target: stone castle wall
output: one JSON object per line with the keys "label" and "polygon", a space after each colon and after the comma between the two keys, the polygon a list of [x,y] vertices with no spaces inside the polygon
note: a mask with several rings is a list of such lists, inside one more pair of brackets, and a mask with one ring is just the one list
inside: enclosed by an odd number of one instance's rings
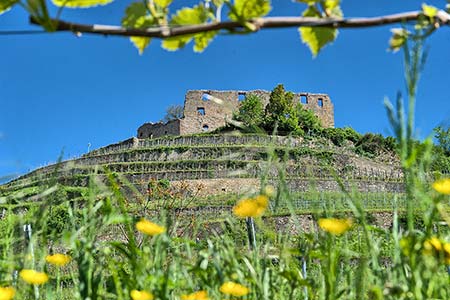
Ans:
{"label": "stone castle wall", "polygon": [[158,123],[146,123],[138,128],[138,138],[154,138],[164,136],[172,135],[176,136],[180,135],[180,119],[176,119],[178,120],[173,120],[167,123],[160,122]]}
{"label": "stone castle wall", "polygon": [[181,119],[181,135],[192,134],[203,132],[211,131],[223,126],[226,125],[227,121],[232,119],[233,113],[238,106],[238,96],[236,91],[216,91],[194,90],[192,91],[188,91],[185,97],[184,110],[184,118]]}
{"label": "stone castle wall", "polygon": [[[239,108],[239,104],[248,95],[253,94],[259,96],[262,100],[265,106],[268,104],[271,92],[262,90],[242,91],[193,90],[189,90],[185,95],[184,110],[184,114],[183,118],[165,123],[146,123],[138,128],[138,138],[154,138],[169,135],[184,135],[212,131],[220,127],[225,126],[232,117],[234,112]],[[334,106],[327,94],[300,93],[295,93],[293,98],[301,103],[308,109],[312,110],[321,121],[324,127],[334,127]]]}

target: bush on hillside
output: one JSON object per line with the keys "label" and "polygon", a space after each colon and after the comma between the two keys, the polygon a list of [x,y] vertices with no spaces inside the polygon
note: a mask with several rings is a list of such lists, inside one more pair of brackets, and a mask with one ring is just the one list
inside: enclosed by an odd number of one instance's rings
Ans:
{"label": "bush on hillside", "polygon": [[265,117],[264,128],[269,132],[277,131],[282,134],[302,135],[304,133],[299,124],[299,111],[297,103],[294,100],[294,94],[290,92],[286,92],[283,85],[279,83],[271,93],[269,101],[265,109]]}
{"label": "bush on hillside", "polygon": [[263,124],[265,116],[264,111],[264,105],[260,97],[253,94],[249,94],[241,103],[239,107],[239,111],[235,114],[234,118],[238,121],[242,122],[245,127],[257,131]]}

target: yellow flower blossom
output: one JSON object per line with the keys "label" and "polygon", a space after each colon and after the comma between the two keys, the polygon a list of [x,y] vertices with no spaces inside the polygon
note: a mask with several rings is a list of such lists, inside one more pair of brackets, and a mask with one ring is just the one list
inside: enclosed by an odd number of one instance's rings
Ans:
{"label": "yellow flower blossom", "polygon": [[152,294],[146,291],[132,290],[130,293],[131,298],[134,300],[153,300],[154,298]]}
{"label": "yellow flower blossom", "polygon": [[14,298],[15,293],[15,289],[12,287],[0,287],[0,300],[10,300]]}
{"label": "yellow flower blossom", "polygon": [[446,264],[450,266],[450,243],[445,243],[436,237],[432,237],[432,238],[426,240],[423,245],[424,247],[423,254],[437,257],[438,258],[443,258]]}
{"label": "yellow flower blossom", "polygon": [[318,225],[325,231],[335,235],[340,235],[344,233],[349,230],[352,226],[353,223],[351,219],[346,219],[326,218],[322,218],[318,220]]}
{"label": "yellow flower blossom", "polygon": [[434,237],[432,237],[424,242],[424,246],[425,250],[429,250],[429,251],[433,250],[440,251],[442,250],[442,243],[438,238]]}
{"label": "yellow flower blossom", "polygon": [[51,255],[47,255],[46,257],[46,261],[49,263],[60,267],[65,265],[69,263],[71,261],[71,257],[67,255],[58,253],[57,254]]}
{"label": "yellow flower blossom", "polygon": [[47,274],[45,273],[29,269],[24,269],[20,271],[19,276],[26,282],[30,284],[41,285],[41,284],[45,284],[48,280],[49,279]]}
{"label": "yellow flower blossom", "polygon": [[248,294],[250,290],[246,287],[240,284],[233,282],[229,281],[222,284],[219,290],[220,290],[221,293],[234,296],[235,297],[239,297],[244,296]]}
{"label": "yellow flower blossom", "polygon": [[442,179],[437,181],[432,184],[433,189],[442,194],[449,195],[450,195],[450,178],[446,178],[448,179]]}
{"label": "yellow flower blossom", "polygon": [[443,246],[444,255],[445,263],[448,265],[450,265],[450,243],[445,243]]}
{"label": "yellow flower blossom", "polygon": [[266,195],[259,195],[254,198],[244,199],[240,200],[233,208],[233,213],[237,216],[242,218],[249,217],[259,217],[263,215],[268,206],[269,200]]}
{"label": "yellow flower blossom", "polygon": [[190,294],[184,295],[181,296],[181,299],[184,300],[209,300],[207,293],[207,291],[201,290],[203,291],[198,291]]}
{"label": "yellow flower blossom", "polygon": [[162,233],[165,232],[165,227],[159,225],[145,219],[142,219],[142,220],[136,223],[136,229],[141,232],[148,235],[154,236]]}
{"label": "yellow flower blossom", "polygon": [[267,185],[267,187],[266,185],[263,191],[266,196],[271,197],[275,194],[275,188],[271,185]]}

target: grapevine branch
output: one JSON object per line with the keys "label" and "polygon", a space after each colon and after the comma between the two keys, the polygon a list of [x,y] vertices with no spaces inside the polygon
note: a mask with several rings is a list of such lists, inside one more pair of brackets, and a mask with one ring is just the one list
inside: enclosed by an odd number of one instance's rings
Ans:
{"label": "grapevine branch", "polygon": [[[88,33],[105,35],[126,36],[132,36],[158,38],[166,38],[212,31],[217,31],[224,30],[241,32],[247,30],[242,23],[235,21],[214,22],[210,23],[192,25],[174,26],[161,26],[149,28],[124,28],[119,26],[90,24],[82,24],[53,19],[51,19],[55,31],[69,31],[79,33]],[[395,14],[366,18],[325,18],[303,17],[269,17],[253,19],[247,22],[253,24],[257,31],[262,29],[277,28],[302,27],[354,28],[360,28],[381,26],[389,24],[401,23],[405,23],[418,20],[422,15],[422,11],[413,11]],[[450,25],[450,15],[444,11],[440,10],[435,17],[435,26]],[[36,25],[40,25],[38,21],[30,16],[30,22]]]}

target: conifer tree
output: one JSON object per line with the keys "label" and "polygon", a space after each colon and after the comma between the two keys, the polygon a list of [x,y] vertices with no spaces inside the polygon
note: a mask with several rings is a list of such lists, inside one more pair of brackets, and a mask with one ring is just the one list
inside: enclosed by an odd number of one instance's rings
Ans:
{"label": "conifer tree", "polygon": [[279,84],[272,90],[270,97],[269,102],[265,109],[265,129],[270,132],[276,128],[277,132],[284,134],[289,134],[300,135],[304,133],[299,126],[299,113],[297,105],[294,100],[294,94],[290,92],[286,92],[283,85]]}

